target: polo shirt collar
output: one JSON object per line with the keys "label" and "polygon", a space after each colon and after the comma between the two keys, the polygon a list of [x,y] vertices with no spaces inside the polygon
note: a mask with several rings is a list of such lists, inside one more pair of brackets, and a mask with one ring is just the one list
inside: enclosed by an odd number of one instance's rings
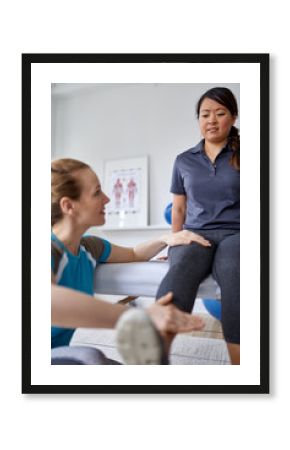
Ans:
{"label": "polo shirt collar", "polygon": [[204,139],[202,139],[196,146],[191,149],[191,152],[195,154],[196,153],[201,153],[204,149]]}
{"label": "polo shirt collar", "polygon": [[[191,149],[191,151],[193,154],[200,153],[204,152],[204,144],[205,140],[203,138],[196,146]],[[228,144],[228,142],[223,149],[220,151],[232,151]]]}

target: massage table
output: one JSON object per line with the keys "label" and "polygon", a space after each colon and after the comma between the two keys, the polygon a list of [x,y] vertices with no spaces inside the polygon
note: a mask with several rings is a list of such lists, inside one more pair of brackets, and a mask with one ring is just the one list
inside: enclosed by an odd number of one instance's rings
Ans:
{"label": "massage table", "polygon": [[[120,295],[136,297],[142,296],[147,297],[155,297],[160,283],[166,274],[169,268],[169,263],[166,261],[153,260],[148,262],[120,263],[107,263],[99,264],[95,272],[94,285],[95,293],[113,295]],[[200,285],[197,295],[198,298],[203,298],[220,299],[220,290],[216,282],[210,274]]]}

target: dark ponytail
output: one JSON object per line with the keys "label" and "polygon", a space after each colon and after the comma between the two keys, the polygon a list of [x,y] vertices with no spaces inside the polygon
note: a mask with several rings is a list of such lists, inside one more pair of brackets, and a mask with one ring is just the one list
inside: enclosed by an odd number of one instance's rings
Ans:
{"label": "dark ponytail", "polygon": [[240,141],[239,130],[234,126],[232,126],[228,138],[228,143],[233,152],[233,154],[231,158],[230,163],[236,170],[240,170]]}

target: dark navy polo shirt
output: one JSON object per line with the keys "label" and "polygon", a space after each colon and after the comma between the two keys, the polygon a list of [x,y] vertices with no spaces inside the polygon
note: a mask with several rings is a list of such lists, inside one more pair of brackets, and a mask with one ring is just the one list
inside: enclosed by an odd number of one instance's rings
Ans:
{"label": "dark navy polo shirt", "polygon": [[227,144],[219,154],[213,164],[204,151],[204,139],[199,144],[177,156],[174,166],[173,171],[171,190],[172,194],[186,195],[187,199],[187,205],[185,222],[183,228],[188,229],[240,229],[240,172],[233,168],[229,162],[232,155],[232,150]]}

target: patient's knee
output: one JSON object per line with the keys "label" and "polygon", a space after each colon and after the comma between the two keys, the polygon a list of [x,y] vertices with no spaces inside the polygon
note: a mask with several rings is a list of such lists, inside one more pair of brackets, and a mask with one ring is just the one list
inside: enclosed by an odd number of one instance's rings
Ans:
{"label": "patient's knee", "polygon": [[171,263],[180,262],[178,261],[185,262],[197,261],[201,258],[203,260],[207,259],[211,259],[214,253],[215,249],[215,244],[213,243],[211,247],[205,247],[201,245],[196,243],[192,243],[192,244],[173,247],[169,248],[169,259]]}

